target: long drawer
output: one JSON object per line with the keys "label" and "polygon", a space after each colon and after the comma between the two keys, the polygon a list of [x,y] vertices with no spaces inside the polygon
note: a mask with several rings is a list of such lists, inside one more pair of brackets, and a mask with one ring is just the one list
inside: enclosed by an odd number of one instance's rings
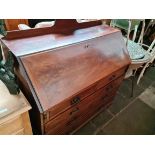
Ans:
{"label": "long drawer", "polygon": [[12,134],[23,128],[22,117],[20,116],[18,116],[0,125],[0,135],[4,135],[5,133],[5,135]]}
{"label": "long drawer", "polygon": [[82,109],[81,112],[83,114],[79,115],[74,115],[74,117],[73,117],[65,123],[63,123],[61,122],[57,127],[53,128],[50,130],[49,130],[47,134],[69,134],[75,130],[76,129],[83,124],[91,117],[96,113],[102,108],[106,107],[106,105],[110,103],[113,99],[115,95],[115,93],[112,94],[108,96],[110,97],[106,98],[106,101],[104,101],[101,99],[95,100],[97,101],[92,102],[92,104],[89,104],[89,106]]}
{"label": "long drawer", "polygon": [[107,105],[111,104],[112,101],[115,96],[115,93],[112,93],[110,97],[110,94],[109,97],[106,98],[106,100],[99,99],[98,101],[94,102],[94,104],[92,103],[87,109],[86,108],[84,113],[82,113],[84,114],[78,117],[74,117],[76,118],[72,120],[67,127],[65,126],[61,128],[61,132],[60,130],[57,134],[69,134],[71,133],[79,127],[80,127],[95,114],[101,109],[105,109]]}
{"label": "long drawer", "polygon": [[45,123],[49,121],[51,119],[55,117],[64,111],[75,105],[79,104],[80,103],[87,97],[94,93],[99,89],[103,87],[116,79],[121,76],[124,75],[125,71],[126,68],[123,68],[111,74],[107,77],[99,81],[93,85],[89,87],[81,92],[75,95],[69,99],[60,103],[53,107],[49,110],[48,111],[49,115],[48,119],[44,119],[44,121]]}
{"label": "long drawer", "polygon": [[84,100],[70,108],[64,112],[63,112],[53,119],[47,123],[45,123],[45,134],[57,134],[63,127],[63,133],[65,132],[64,128],[65,129],[67,130],[71,128],[71,130],[72,130],[78,126],[88,118],[96,111],[95,109],[103,106],[107,104],[108,104],[109,100],[111,101],[115,95],[116,92],[123,78],[123,76],[121,76],[121,77],[115,80],[108,85],[100,89],[93,94],[86,98]]}

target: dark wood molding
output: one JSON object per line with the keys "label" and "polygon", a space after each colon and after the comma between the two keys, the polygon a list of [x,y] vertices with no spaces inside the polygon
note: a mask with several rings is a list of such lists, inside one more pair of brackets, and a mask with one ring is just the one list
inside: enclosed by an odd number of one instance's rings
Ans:
{"label": "dark wood molding", "polygon": [[85,28],[91,27],[103,24],[101,20],[88,22],[78,23],[76,19],[57,19],[55,22],[54,26],[50,27],[42,28],[34,28],[26,30],[22,30],[8,31],[6,36],[5,37],[6,40],[21,38],[36,36],[48,34],[54,33],[58,33],[63,34],[61,33],[68,34],[75,32],[73,31],[75,30]]}

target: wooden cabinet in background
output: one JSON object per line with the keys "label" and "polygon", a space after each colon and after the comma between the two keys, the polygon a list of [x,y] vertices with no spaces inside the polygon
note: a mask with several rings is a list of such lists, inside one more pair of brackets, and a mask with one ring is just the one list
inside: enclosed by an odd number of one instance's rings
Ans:
{"label": "wooden cabinet in background", "polygon": [[36,133],[45,134],[70,134],[78,129],[101,110],[102,110],[111,104],[120,85],[124,77],[126,70],[130,64],[130,60],[123,37],[119,30],[108,26],[101,25],[101,21],[90,22],[86,23],[77,23],[76,20],[57,20],[54,27],[33,29],[8,33],[6,37],[2,39],[3,45],[12,51],[16,59],[16,72],[20,82],[23,91],[29,100],[32,106],[31,120],[32,120],[33,129],[37,131]]}
{"label": "wooden cabinet in background", "polygon": [[28,112],[31,108],[31,107],[26,99],[22,93],[21,91],[19,95],[11,95],[4,84],[0,81],[0,135],[31,135],[32,133],[31,125]]}
{"label": "wooden cabinet in background", "polygon": [[28,20],[26,19],[7,19],[3,20],[5,21],[6,30],[9,31],[15,30],[19,30],[18,27],[19,24],[24,24],[28,25]]}

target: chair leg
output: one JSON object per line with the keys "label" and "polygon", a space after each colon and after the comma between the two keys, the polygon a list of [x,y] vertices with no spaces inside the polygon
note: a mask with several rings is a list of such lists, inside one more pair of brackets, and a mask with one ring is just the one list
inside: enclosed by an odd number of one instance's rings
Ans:
{"label": "chair leg", "polygon": [[132,75],[132,82],[131,93],[131,97],[133,97],[134,89],[134,81],[135,75]]}
{"label": "chair leg", "polygon": [[137,70],[138,69],[134,70],[132,76],[132,80],[131,93],[131,97],[133,97],[134,89],[134,85],[135,77]]}
{"label": "chair leg", "polygon": [[133,70],[132,81],[131,93],[131,97],[133,97],[134,91],[134,85],[135,75],[137,71],[136,69],[134,72]]}
{"label": "chair leg", "polygon": [[149,65],[149,62],[145,64],[139,76],[137,81],[137,85],[138,85],[140,81],[143,76],[144,73],[146,69]]}

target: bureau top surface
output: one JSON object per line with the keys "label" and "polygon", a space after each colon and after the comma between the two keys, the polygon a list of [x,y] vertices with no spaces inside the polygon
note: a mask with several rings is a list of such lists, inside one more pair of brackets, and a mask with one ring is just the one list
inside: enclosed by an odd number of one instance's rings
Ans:
{"label": "bureau top surface", "polygon": [[83,90],[117,70],[123,67],[128,65],[130,62],[127,50],[121,33],[118,30],[117,32],[111,33],[107,35],[102,35],[102,37],[94,37],[94,39],[87,40],[87,41],[76,44],[72,44],[67,46],[29,55],[23,56],[20,57],[23,65],[32,84],[38,98],[41,104],[43,111],[45,111],[51,108],[57,104],[77,94]]}
{"label": "bureau top surface", "polygon": [[70,34],[66,35],[60,34],[48,34],[37,36],[24,38],[7,40],[6,39],[2,39],[3,43],[11,50],[13,54],[17,57],[30,54],[36,53],[42,51],[49,50],[54,48],[61,47],[65,46],[69,44],[72,44],[90,39],[106,35],[111,33],[118,32],[118,30],[114,28],[104,25],[105,26],[101,25],[100,26],[96,26],[88,28],[80,29],[76,30]]}
{"label": "bureau top surface", "polygon": [[0,83],[0,124],[4,123],[6,120],[14,118],[19,115],[27,111],[31,108],[28,102],[24,96],[22,92],[21,92],[17,95],[11,95],[8,90],[4,83],[1,80]]}

